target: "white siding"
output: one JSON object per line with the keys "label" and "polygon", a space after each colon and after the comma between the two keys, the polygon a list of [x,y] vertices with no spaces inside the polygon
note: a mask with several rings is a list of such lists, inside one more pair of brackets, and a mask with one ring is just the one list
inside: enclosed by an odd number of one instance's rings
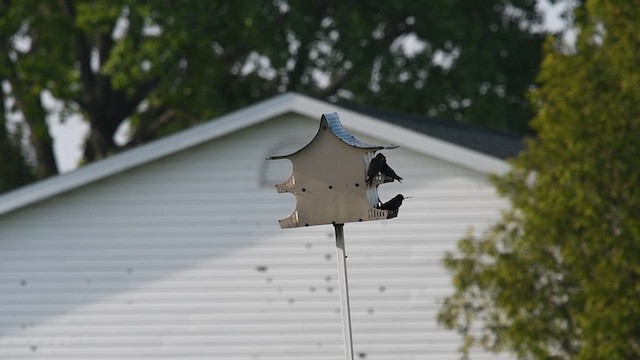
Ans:
{"label": "white siding", "polygon": [[[294,211],[294,196],[276,193],[274,186],[262,186],[264,158],[291,138],[311,139],[317,130],[318,121],[303,121],[287,115],[127,171],[0,217],[0,359],[221,359],[338,359],[344,357],[333,227],[326,226],[281,230],[277,221]],[[441,266],[442,255],[472,226],[480,230],[495,219],[503,204],[484,175],[401,148],[385,152],[389,163],[406,181],[379,187],[382,201],[400,192],[408,197],[395,220],[345,224],[355,354],[358,359],[458,359],[459,337],[436,324],[438,300],[450,292],[449,276]],[[493,354],[477,353],[477,358],[494,358]],[[372,144],[386,143],[361,137]]]}

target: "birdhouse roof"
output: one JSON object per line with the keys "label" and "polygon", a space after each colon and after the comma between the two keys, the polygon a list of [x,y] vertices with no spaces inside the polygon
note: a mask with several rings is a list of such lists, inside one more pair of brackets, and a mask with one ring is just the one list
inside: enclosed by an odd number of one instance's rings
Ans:
{"label": "birdhouse roof", "polygon": [[[396,145],[374,145],[366,143],[357,139],[344,128],[341,123],[337,112],[323,114],[321,117],[320,126],[318,132],[312,141],[316,140],[321,133],[323,126],[327,126],[330,132],[343,142],[348,145],[356,148],[370,150],[393,149],[399,147]],[[304,150],[308,147],[308,145],[290,154],[272,156],[267,159],[272,160],[287,158]]]}

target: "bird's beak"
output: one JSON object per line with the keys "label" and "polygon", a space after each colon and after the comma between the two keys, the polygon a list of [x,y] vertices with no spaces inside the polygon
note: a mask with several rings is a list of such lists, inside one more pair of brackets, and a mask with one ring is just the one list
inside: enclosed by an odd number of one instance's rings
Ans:
{"label": "bird's beak", "polygon": [[413,197],[411,196],[407,196],[409,197],[404,197],[404,199],[408,199]]}

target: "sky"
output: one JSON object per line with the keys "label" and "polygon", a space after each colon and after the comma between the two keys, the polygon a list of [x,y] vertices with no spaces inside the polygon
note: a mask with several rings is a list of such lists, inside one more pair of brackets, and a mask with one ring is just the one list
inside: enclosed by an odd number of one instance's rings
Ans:
{"label": "sky", "polygon": [[[49,116],[48,123],[50,132],[54,140],[54,151],[60,173],[65,173],[73,170],[77,168],[82,155],[82,146],[88,131],[88,126],[81,118],[77,116],[66,118],[64,123],[61,123],[61,117],[57,114],[59,110],[53,98],[50,95],[44,94],[44,103],[53,110],[53,115]],[[539,0],[537,5],[545,14],[545,18],[544,29],[551,31],[558,31],[564,28],[565,24],[559,15],[567,5],[564,3],[552,5],[549,0]],[[116,143],[121,143],[126,140],[128,128],[128,123],[125,123],[116,134]]]}

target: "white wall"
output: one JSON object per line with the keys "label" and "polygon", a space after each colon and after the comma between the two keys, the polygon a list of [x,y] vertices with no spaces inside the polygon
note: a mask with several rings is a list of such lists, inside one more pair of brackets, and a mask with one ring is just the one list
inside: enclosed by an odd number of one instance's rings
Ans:
{"label": "white wall", "polygon": [[[259,186],[265,157],[289,139],[304,143],[315,135],[318,122],[283,117],[120,174],[0,217],[0,359],[338,359],[344,357],[333,227],[327,226],[280,230],[277,220],[288,216],[295,208],[292,194],[277,194],[273,186]],[[406,181],[379,187],[382,201],[400,192],[413,198],[406,201],[395,220],[345,224],[355,355],[360,359],[458,359],[459,337],[435,324],[438,300],[450,292],[449,277],[440,264],[443,255],[472,226],[479,230],[496,218],[503,201],[497,198],[486,176],[402,148],[385,152],[389,163]],[[493,354],[479,354],[479,358],[493,358]],[[362,137],[374,145],[381,142]]]}

